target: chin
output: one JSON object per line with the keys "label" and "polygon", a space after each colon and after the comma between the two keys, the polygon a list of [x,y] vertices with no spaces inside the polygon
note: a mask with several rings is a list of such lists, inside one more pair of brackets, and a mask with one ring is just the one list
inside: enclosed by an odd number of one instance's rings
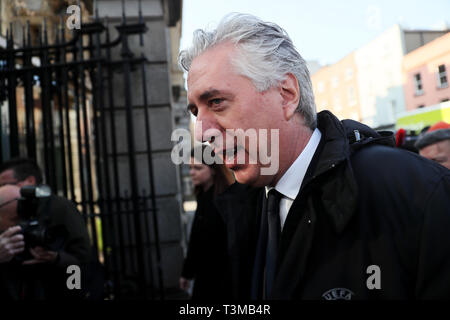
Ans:
{"label": "chin", "polygon": [[267,181],[266,181],[268,177],[260,175],[260,168],[256,165],[248,165],[244,167],[234,168],[232,169],[234,173],[237,182],[255,187],[262,187],[266,185],[267,185]]}

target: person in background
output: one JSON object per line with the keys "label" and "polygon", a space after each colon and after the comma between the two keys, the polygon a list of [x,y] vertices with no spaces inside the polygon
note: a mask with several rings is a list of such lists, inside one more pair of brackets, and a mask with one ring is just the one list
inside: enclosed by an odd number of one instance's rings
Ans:
{"label": "person in background", "polygon": [[415,144],[415,148],[419,149],[419,154],[424,157],[434,161],[440,164],[449,169],[450,169],[450,124],[443,121],[440,121],[433,125],[424,133],[420,135]]}
{"label": "person in background", "polygon": [[[30,186],[37,186],[43,183],[43,178],[40,168],[34,160],[25,158],[17,158],[1,163],[0,168],[0,228],[0,252],[3,251],[0,266],[0,297],[7,300],[53,300],[83,298],[86,292],[85,277],[85,266],[90,263],[92,252],[88,232],[82,217],[80,213],[72,202],[67,199],[53,195],[41,201],[37,209],[37,216],[39,223],[48,228],[53,228],[61,231],[62,242],[48,247],[38,246],[26,248],[27,244],[22,234],[23,230],[17,224],[19,220],[17,205],[21,187]],[[81,268],[82,290],[68,290],[66,282],[68,277],[67,267],[71,265],[76,265]]]}
{"label": "person in background", "polygon": [[[244,216],[252,216],[253,223],[237,224],[234,219],[225,223],[234,227],[228,231],[230,260],[233,264],[232,283],[240,286],[233,294],[233,299],[270,299],[277,300],[300,299],[449,299],[450,292],[450,172],[445,168],[416,154],[396,149],[393,133],[378,132],[363,124],[352,120],[340,120],[327,110],[316,112],[310,75],[306,64],[287,33],[278,25],[247,14],[234,13],[224,17],[213,31],[196,30],[190,47],[180,53],[179,64],[187,73],[188,108],[196,118],[195,136],[198,141],[210,143],[217,155],[223,155],[224,164],[232,170],[237,182],[261,189],[257,198],[242,204]],[[230,132],[243,131],[255,130],[259,151],[271,148],[271,164],[279,170],[269,171],[265,157],[252,151],[249,139],[230,145],[226,138]],[[236,162],[240,157],[257,161]]]}
{"label": "person in background", "polygon": [[17,213],[17,200],[20,196],[20,188],[16,186],[4,186],[0,188],[0,264],[7,263],[11,261],[16,255],[21,253],[25,250],[25,246],[23,234],[21,232],[21,227],[17,225],[18,221],[16,211]]}
{"label": "person in background", "polygon": [[227,244],[226,227],[214,201],[217,196],[233,183],[234,179],[230,171],[224,166],[216,163],[209,165],[205,163],[204,158],[198,159],[199,164],[194,163],[195,154],[204,154],[212,151],[209,146],[201,145],[201,152],[197,152],[193,149],[191,155],[190,173],[195,190],[197,206],[190,234],[190,238],[180,280],[180,289],[187,290],[190,286],[193,279],[194,281],[192,300],[219,300],[227,296]]}

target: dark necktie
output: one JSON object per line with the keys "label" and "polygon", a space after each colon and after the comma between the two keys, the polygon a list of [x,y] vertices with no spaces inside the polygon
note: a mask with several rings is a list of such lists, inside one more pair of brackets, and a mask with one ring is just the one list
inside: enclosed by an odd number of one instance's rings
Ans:
{"label": "dark necktie", "polygon": [[281,227],[279,211],[279,206],[282,194],[275,190],[276,189],[271,189],[268,194],[268,198],[266,210],[267,210],[268,228],[268,234],[265,271],[265,297],[270,299],[270,294],[272,290],[276,270],[278,249],[279,247],[281,235]]}

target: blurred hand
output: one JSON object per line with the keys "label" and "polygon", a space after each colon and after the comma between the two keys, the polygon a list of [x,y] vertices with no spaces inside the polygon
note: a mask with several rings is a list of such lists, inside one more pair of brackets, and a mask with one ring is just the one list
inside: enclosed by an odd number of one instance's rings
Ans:
{"label": "blurred hand", "polygon": [[190,280],[183,277],[180,277],[179,281],[180,287],[180,289],[185,290],[185,291],[189,289],[191,284],[191,281]]}
{"label": "blurred hand", "polygon": [[52,263],[57,259],[58,253],[56,252],[47,250],[41,247],[38,246],[34,248],[30,248],[30,252],[34,258],[34,259],[24,261],[22,264],[25,265],[29,265],[41,263]]}
{"label": "blurred hand", "polygon": [[15,226],[9,228],[4,232],[0,236],[0,263],[8,262],[16,255],[24,251],[25,244],[23,239],[23,235],[18,232],[22,231],[20,226]]}

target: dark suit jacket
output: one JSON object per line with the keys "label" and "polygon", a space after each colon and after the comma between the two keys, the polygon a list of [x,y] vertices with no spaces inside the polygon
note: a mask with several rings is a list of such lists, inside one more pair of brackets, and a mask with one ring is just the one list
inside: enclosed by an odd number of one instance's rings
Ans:
{"label": "dark suit jacket", "polygon": [[[318,114],[318,127],[322,134],[321,141],[304,178],[300,191],[290,210],[283,229],[276,275],[269,299],[409,299],[450,298],[450,170],[410,152],[393,148],[393,134],[378,133],[363,125],[353,121],[341,122],[329,112],[325,111]],[[232,202],[226,215],[228,231],[230,255],[233,263],[232,276],[235,291],[233,297],[237,299],[249,298],[252,264],[250,260],[254,259],[262,199],[262,191],[255,196],[240,196],[240,209],[233,209],[237,202]]]}
{"label": "dark suit jacket", "polygon": [[197,208],[191,230],[187,253],[182,272],[182,276],[186,278],[195,280],[192,297],[193,300],[204,301],[218,301],[225,297],[229,296],[228,290],[227,255],[227,236],[224,223],[214,202],[214,186],[206,192],[202,193],[197,196]]}

